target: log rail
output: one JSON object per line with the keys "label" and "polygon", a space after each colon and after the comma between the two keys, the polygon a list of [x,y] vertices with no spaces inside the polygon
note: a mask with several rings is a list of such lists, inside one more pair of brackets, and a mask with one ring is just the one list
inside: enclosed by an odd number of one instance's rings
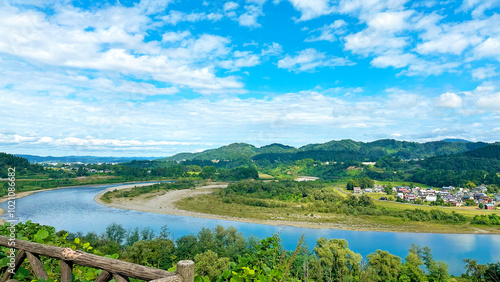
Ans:
{"label": "log rail", "polygon": [[[67,248],[46,245],[17,239],[15,239],[15,245],[9,245],[9,238],[4,236],[0,236],[0,246],[17,249],[18,252],[14,260],[13,269],[15,273],[27,257],[34,274],[39,279],[43,279],[47,280],[48,276],[39,257],[44,256],[54,258],[60,260],[61,277],[61,282],[72,282],[72,265],[78,265],[101,269],[102,271],[95,281],[100,282],[107,282],[114,278],[118,282],[129,281],[129,277],[153,282],[194,282],[194,262],[189,260],[185,260],[177,262],[177,273],[174,273],[159,269],[148,267],[119,260],[99,256]],[[0,282],[9,281],[14,275],[7,269],[0,279]]]}

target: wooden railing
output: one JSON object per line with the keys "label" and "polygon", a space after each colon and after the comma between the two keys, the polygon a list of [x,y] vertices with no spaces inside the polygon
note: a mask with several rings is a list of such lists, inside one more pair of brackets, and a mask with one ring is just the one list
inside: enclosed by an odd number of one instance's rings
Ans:
{"label": "wooden railing", "polygon": [[13,267],[11,272],[6,266],[0,266],[1,267],[6,267],[5,273],[0,277],[0,282],[8,281],[14,276],[12,272],[16,272],[27,257],[34,274],[39,279],[43,279],[47,280],[48,276],[40,259],[40,255],[53,258],[60,260],[61,278],[61,282],[71,282],[73,265],[89,266],[93,268],[102,269],[101,274],[93,281],[104,282],[109,281],[114,278],[118,282],[129,281],[129,277],[154,282],[194,282],[194,262],[189,260],[179,261],[177,265],[177,273],[174,273],[159,269],[139,265],[115,259],[108,258],[74,250],[70,248],[63,248],[15,239],[15,245],[9,242],[9,238],[0,235],[0,246],[17,249],[19,250],[15,258]]}

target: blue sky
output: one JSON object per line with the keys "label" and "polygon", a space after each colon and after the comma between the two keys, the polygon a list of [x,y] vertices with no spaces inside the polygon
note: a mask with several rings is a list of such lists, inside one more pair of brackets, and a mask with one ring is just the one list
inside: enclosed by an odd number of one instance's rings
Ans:
{"label": "blue sky", "polygon": [[245,142],[260,146],[276,142],[295,146],[341,139],[369,141],[385,138],[423,142],[448,138],[462,138],[474,141],[500,141],[500,2],[496,0],[434,1],[374,0],[311,0],[185,1],[163,0],[122,1],[6,0],[0,7],[0,152],[47,155],[164,156],[185,151],[197,151],[236,142]]}

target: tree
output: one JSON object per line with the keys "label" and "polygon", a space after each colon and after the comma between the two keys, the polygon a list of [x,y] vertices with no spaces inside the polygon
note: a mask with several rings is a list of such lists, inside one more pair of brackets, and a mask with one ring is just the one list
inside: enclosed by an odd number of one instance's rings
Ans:
{"label": "tree", "polygon": [[498,263],[488,263],[484,275],[484,279],[485,277],[486,281],[500,281],[500,262],[496,262]]}
{"label": "tree", "polygon": [[389,184],[385,185],[384,190],[387,195],[391,195],[393,192],[393,187],[391,183],[387,183]]}
{"label": "tree", "polygon": [[483,209],[484,208],[484,204],[483,203],[479,203],[479,207],[478,205],[479,209]]}
{"label": "tree", "polygon": [[219,258],[217,254],[210,250],[206,251],[206,252],[196,255],[194,259],[196,268],[197,274],[201,276],[207,276],[212,281],[217,278],[222,274],[224,270],[228,269],[230,261],[228,257]]}
{"label": "tree", "polygon": [[169,239],[165,240],[161,239],[154,239],[147,241],[143,240],[135,243],[131,246],[127,248],[127,255],[132,262],[149,266],[163,268],[169,268],[171,265],[174,251],[175,247],[173,242]]}
{"label": "tree", "polygon": [[401,273],[400,281],[406,281],[415,282],[428,281],[426,276],[422,269],[419,267],[424,264],[417,254],[412,252],[410,252],[406,258],[402,268]]}
{"label": "tree", "polygon": [[170,235],[170,232],[167,230],[169,230],[167,225],[163,225],[161,228],[159,236],[159,239],[168,239]]}
{"label": "tree", "polygon": [[474,182],[470,181],[468,181],[465,186],[467,189],[471,189],[476,187],[476,184]]}
{"label": "tree", "polygon": [[346,185],[347,190],[353,190],[353,188],[358,186],[359,185],[357,181],[353,179],[350,179],[347,183],[347,187]]}
{"label": "tree", "polygon": [[428,275],[429,281],[438,282],[444,282],[449,280],[449,277],[448,266],[445,262],[439,261],[437,262],[433,262],[430,267]]}
{"label": "tree", "polygon": [[373,253],[367,256],[368,260],[368,268],[373,271],[376,275],[371,277],[378,281],[397,281],[402,266],[401,259],[397,256],[393,255],[386,251],[376,250],[376,253]]}
{"label": "tree", "polygon": [[116,223],[112,223],[106,227],[105,236],[106,239],[109,240],[119,243],[121,243],[124,239],[127,232],[123,227],[122,225]]}
{"label": "tree", "polygon": [[126,244],[130,246],[132,246],[135,242],[139,241],[139,229],[140,228],[136,227],[135,228],[128,231],[126,240]]}
{"label": "tree", "polygon": [[182,260],[185,259],[193,259],[197,251],[197,240],[196,236],[192,235],[185,235],[187,236],[183,236],[177,240],[176,241],[176,247],[177,257]]}
{"label": "tree", "polygon": [[213,166],[207,166],[203,167],[201,174],[200,172],[200,177],[204,179],[214,178],[216,174],[217,169]]}
{"label": "tree", "polygon": [[343,239],[334,239],[328,240],[325,238],[320,238],[317,242],[317,246],[313,249],[319,258],[320,263],[323,269],[326,273],[325,274],[328,279],[332,281],[336,281],[346,279],[349,277],[355,277],[359,274],[360,270],[361,255],[353,252],[348,247],[347,241]]}
{"label": "tree", "polygon": [[474,259],[464,259],[463,261],[465,262],[466,266],[465,265],[466,271],[466,275],[473,281],[484,281],[483,278],[487,268],[485,265],[478,264],[478,261]]}
{"label": "tree", "polygon": [[421,247],[415,244],[411,244],[409,249],[411,253],[417,254],[424,264],[426,268],[429,281],[442,282],[449,280],[448,265],[444,262],[438,261],[433,260],[431,249],[428,247]]}

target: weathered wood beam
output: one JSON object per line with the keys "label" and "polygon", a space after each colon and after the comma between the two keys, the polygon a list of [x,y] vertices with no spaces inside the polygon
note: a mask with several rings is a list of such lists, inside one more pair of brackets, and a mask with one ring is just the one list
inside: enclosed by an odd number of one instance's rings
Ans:
{"label": "weathered wood beam", "polygon": [[149,281],[150,282],[181,282],[180,276],[176,275],[177,276],[172,276],[165,278],[157,279]]}
{"label": "weathered wood beam", "polygon": [[15,256],[14,267],[12,270],[13,274],[10,271],[9,273],[9,268],[7,268],[5,273],[4,274],[1,278],[0,281],[3,282],[10,280],[14,275],[24,261],[26,257],[26,252],[23,250],[19,250],[17,255]]}
{"label": "weathered wood beam", "polygon": [[49,278],[40,259],[38,254],[34,254],[26,250],[26,254],[30,263],[32,269],[35,275],[38,279],[43,279],[48,280]]}
{"label": "weathered wood beam", "polygon": [[61,260],[60,262],[61,278],[61,282],[72,282],[72,271],[73,263],[70,261]]}
{"label": "weathered wood beam", "polygon": [[[27,251],[33,253],[58,259],[72,262],[74,264],[96,268],[105,270],[111,273],[119,273],[124,276],[148,281],[173,276],[176,274],[167,271],[139,265],[119,260],[108,258],[73,250],[69,248],[64,248],[35,243],[16,239],[15,242],[15,248]],[[4,236],[0,236],[0,245],[7,246],[8,244],[8,238]]]}
{"label": "weathered wood beam", "polygon": [[113,278],[114,278],[116,282],[128,282],[130,281],[129,278],[120,274],[113,274]]}
{"label": "weathered wood beam", "polygon": [[112,278],[112,274],[105,270],[103,270],[99,276],[93,281],[96,282],[107,282],[111,280]]}

